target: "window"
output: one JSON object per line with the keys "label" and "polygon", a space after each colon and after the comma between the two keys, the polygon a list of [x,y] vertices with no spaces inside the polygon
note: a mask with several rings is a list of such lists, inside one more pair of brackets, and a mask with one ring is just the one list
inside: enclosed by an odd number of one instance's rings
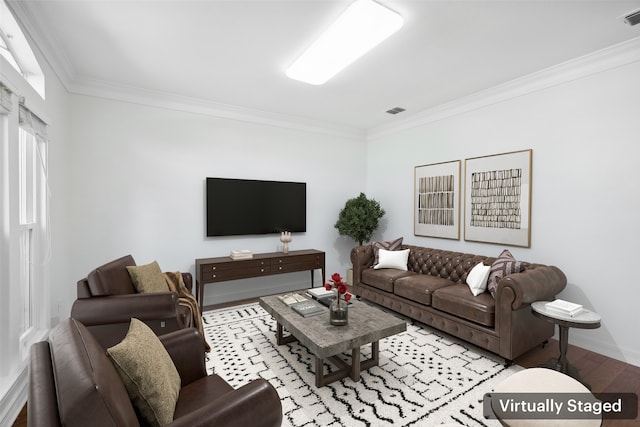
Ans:
{"label": "window", "polygon": [[33,88],[44,99],[45,97],[45,86],[44,75],[40,66],[27,40],[10,10],[5,1],[0,1],[0,56],[4,57],[7,61]]}
{"label": "window", "polygon": [[47,107],[44,98],[44,76],[32,51],[6,3],[0,0],[0,106],[0,413],[7,414],[14,406],[15,400],[22,397],[14,392],[26,388],[28,355],[31,344],[41,340],[46,336],[51,323],[50,295],[48,271],[49,245],[49,202],[47,178],[47,158],[48,142],[46,121]]}
{"label": "window", "polygon": [[47,319],[41,319],[40,313],[47,310],[40,310],[38,306],[39,301],[37,297],[40,292],[47,293],[43,288],[46,284],[42,266],[46,263],[48,256],[48,199],[46,125],[21,104],[19,110],[18,153],[18,223],[17,228],[19,247],[18,259],[20,299],[20,330],[23,349],[30,345],[33,335],[47,323]]}

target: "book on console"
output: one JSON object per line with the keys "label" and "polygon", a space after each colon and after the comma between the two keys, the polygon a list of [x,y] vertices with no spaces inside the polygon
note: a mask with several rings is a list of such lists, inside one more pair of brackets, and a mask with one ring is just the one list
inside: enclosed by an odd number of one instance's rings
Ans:
{"label": "book on console", "polygon": [[249,259],[253,258],[253,253],[249,250],[232,250],[230,254],[230,257],[235,260],[242,259]]}
{"label": "book on console", "polygon": [[561,299],[557,299],[553,301],[545,304],[545,308],[550,311],[554,313],[571,316],[572,317],[578,314],[583,310],[583,306],[579,304],[572,303]]}
{"label": "book on console", "polygon": [[312,300],[307,300],[305,301],[297,302],[290,305],[291,308],[299,314],[305,317],[313,316],[321,313],[325,312],[325,308],[320,305],[316,302]]}

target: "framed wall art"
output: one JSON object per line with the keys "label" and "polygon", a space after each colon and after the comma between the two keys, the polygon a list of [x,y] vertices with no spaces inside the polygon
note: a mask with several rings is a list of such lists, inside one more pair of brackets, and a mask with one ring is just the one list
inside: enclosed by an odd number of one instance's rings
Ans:
{"label": "framed wall art", "polygon": [[465,160],[465,201],[464,240],[474,241],[526,247],[530,247],[531,185],[532,149],[468,159]]}
{"label": "framed wall art", "polygon": [[419,166],[415,166],[414,177],[414,234],[418,236],[425,236],[460,240],[460,180],[461,160],[455,161]]}

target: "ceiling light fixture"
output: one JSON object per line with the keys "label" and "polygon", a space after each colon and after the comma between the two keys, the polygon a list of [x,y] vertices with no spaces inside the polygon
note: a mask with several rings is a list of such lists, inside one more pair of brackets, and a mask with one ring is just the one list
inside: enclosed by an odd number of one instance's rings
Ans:
{"label": "ceiling light fixture", "polygon": [[347,8],[345,12],[287,69],[286,75],[293,79],[316,85],[322,84],[398,30],[403,24],[403,19],[399,14],[372,0],[357,0]]}
{"label": "ceiling light fixture", "polygon": [[625,16],[624,15],[624,20],[626,24],[632,26],[636,25],[640,23],[640,9],[634,11],[629,13]]}

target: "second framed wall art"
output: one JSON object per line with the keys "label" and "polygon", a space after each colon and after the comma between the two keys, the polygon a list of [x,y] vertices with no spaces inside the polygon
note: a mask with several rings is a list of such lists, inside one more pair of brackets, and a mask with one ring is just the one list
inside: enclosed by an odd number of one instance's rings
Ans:
{"label": "second framed wall art", "polygon": [[530,248],[531,183],[532,149],[469,159],[465,159],[465,220],[464,239],[469,241],[496,243]]}
{"label": "second framed wall art", "polygon": [[438,237],[458,240],[460,236],[460,177],[461,161],[454,161],[420,166],[416,166],[414,172],[414,234],[418,236]]}

